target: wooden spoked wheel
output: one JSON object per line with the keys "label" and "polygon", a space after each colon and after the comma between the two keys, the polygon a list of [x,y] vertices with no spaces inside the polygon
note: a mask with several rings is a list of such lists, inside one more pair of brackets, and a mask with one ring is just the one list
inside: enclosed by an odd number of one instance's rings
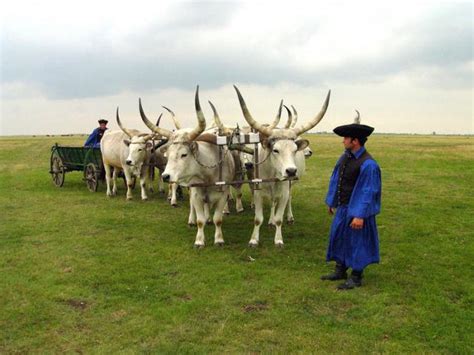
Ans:
{"label": "wooden spoked wheel", "polygon": [[92,192],[96,192],[98,188],[99,173],[100,173],[97,168],[93,163],[90,163],[86,165],[84,172],[84,179],[86,182],[87,188]]}
{"label": "wooden spoked wheel", "polygon": [[53,184],[58,187],[62,187],[64,183],[65,177],[65,171],[63,163],[61,159],[58,155],[54,155],[51,159],[50,174],[51,172]]}

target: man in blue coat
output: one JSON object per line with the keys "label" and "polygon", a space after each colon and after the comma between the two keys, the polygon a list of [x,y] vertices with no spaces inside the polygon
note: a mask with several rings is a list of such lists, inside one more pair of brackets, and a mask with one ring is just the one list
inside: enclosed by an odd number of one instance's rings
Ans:
{"label": "man in blue coat", "polygon": [[107,125],[108,121],[104,119],[100,119],[99,121],[98,119],[99,127],[95,129],[94,129],[84,144],[85,148],[86,147],[100,148],[100,142],[103,136],[103,135],[107,129],[106,125]]}
{"label": "man in blue coat", "polygon": [[[321,280],[347,280],[339,285],[338,289],[346,290],[361,286],[363,270],[370,264],[379,262],[379,242],[375,216],[380,212],[381,202],[381,176],[380,169],[377,163],[365,149],[366,138],[374,131],[373,127],[360,124],[357,116],[356,123],[337,127],[333,130],[337,135],[344,137],[343,142],[345,151],[338,161],[331,176],[326,201],[331,215],[335,214],[330,232],[326,261],[336,261],[335,271],[331,274],[322,276]],[[348,279],[347,268],[353,269],[351,275]]]}

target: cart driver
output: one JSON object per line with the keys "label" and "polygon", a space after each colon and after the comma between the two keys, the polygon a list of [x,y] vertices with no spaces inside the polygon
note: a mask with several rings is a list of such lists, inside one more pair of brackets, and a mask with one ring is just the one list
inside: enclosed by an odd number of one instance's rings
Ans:
{"label": "cart driver", "polygon": [[99,121],[98,119],[99,127],[95,129],[94,129],[84,144],[85,148],[86,147],[100,148],[100,142],[103,136],[104,132],[108,129],[106,126],[108,122],[108,121],[104,119],[100,119]]}

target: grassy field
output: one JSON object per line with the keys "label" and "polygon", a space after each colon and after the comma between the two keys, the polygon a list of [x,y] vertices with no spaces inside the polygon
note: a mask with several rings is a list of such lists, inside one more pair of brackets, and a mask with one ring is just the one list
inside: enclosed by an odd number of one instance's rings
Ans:
{"label": "grassy field", "polygon": [[324,261],[331,217],[325,212],[324,199],[330,173],[342,149],[339,137],[313,134],[309,138],[315,155],[307,163],[307,176],[295,187],[293,203],[296,223],[283,229],[285,248],[281,250],[273,247],[273,230],[262,226],[261,245],[258,249],[247,249],[253,217],[247,192],[244,214],[232,214],[224,220],[225,247],[213,247],[213,226],[206,228],[208,246],[202,250],[193,249],[195,230],[187,227],[188,202],[173,210],[157,192],[146,202],[140,202],[138,189],[132,202],[126,202],[123,185],[114,199],[106,198],[103,184],[97,193],[88,192],[79,172],[67,174],[63,189],[53,186],[49,173],[50,146],[55,142],[80,145],[85,137],[0,137],[0,353],[27,352],[114,352],[118,351],[176,353],[230,352],[234,353],[277,352],[361,353],[382,352],[474,353],[473,271],[474,249],[474,158],[473,137],[413,136],[373,136],[366,147],[379,162],[383,176],[382,212],[378,219],[381,248],[381,263],[366,270],[363,288],[339,293],[333,284],[320,281],[319,276],[333,268]]}

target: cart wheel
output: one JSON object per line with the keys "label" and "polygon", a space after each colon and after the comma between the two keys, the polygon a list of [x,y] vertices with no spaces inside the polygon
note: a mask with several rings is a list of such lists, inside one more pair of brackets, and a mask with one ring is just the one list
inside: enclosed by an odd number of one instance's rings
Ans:
{"label": "cart wheel", "polygon": [[96,192],[98,188],[99,171],[93,163],[90,163],[86,165],[84,172],[84,178],[86,182],[88,190],[92,192]]}
{"label": "cart wheel", "polygon": [[64,183],[65,177],[65,169],[63,163],[61,159],[58,155],[54,155],[51,159],[51,163],[50,172],[52,176],[52,180],[54,185],[58,187],[62,187]]}

